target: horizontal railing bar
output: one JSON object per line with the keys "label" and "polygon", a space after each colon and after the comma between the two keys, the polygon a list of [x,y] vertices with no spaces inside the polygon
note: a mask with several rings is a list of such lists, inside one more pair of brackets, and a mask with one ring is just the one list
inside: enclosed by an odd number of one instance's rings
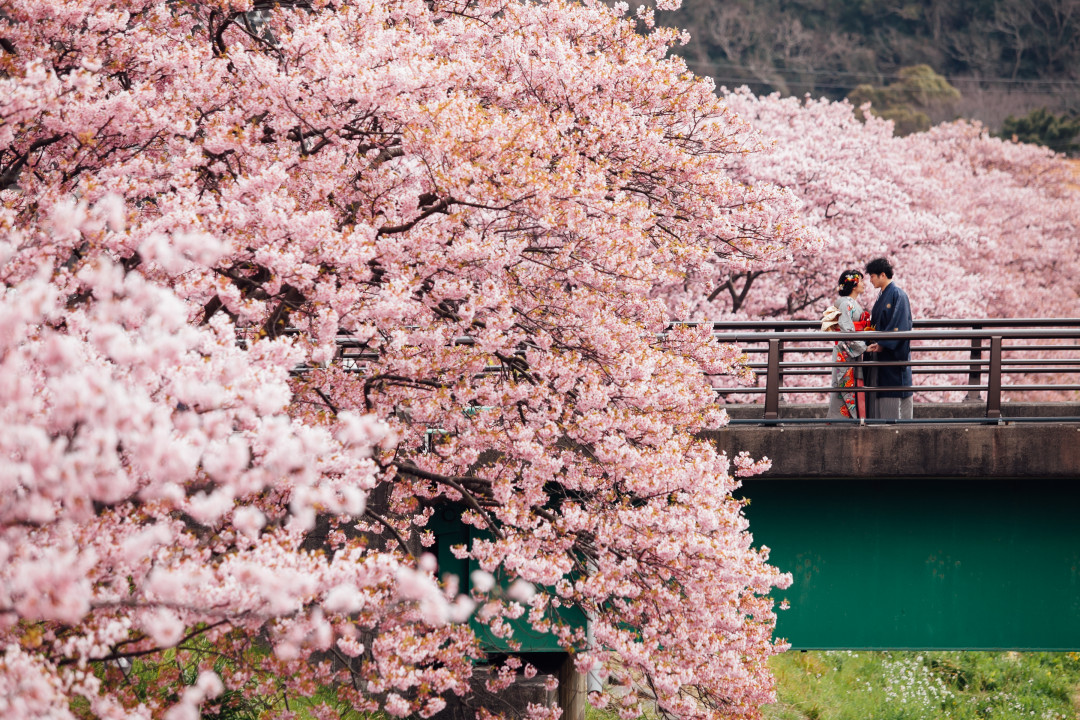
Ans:
{"label": "horizontal railing bar", "polygon": [[[785,345],[784,350],[784,355],[797,354],[827,353],[831,352],[833,346],[792,347]],[[767,354],[768,346],[762,347],[740,347],[740,350],[745,353]]]}
{"label": "horizontal railing bar", "polygon": [[[971,318],[967,319],[917,319],[913,321],[914,328],[977,328],[998,334],[997,329],[1052,328],[1080,328],[1080,318]],[[664,324],[668,327],[679,325],[694,326],[710,325],[715,328],[729,328],[737,330],[764,328],[789,328],[801,330],[820,326],[820,320],[782,320],[776,321],[758,320],[748,321],[672,321]],[[364,347],[367,341],[360,341],[345,333],[334,338],[337,344],[343,346]],[[469,336],[458,336],[451,341],[455,344],[473,344],[476,340]],[[285,331],[285,335],[295,335],[300,333],[296,328],[290,328]],[[406,327],[402,329],[421,329],[417,327]]]}
{"label": "horizontal railing bar", "polygon": [[[938,424],[993,424],[991,425],[1018,423],[1080,423],[1080,416],[1043,416],[1017,417],[1003,416],[999,418],[930,418],[896,419],[872,418],[860,419],[838,418],[778,418],[774,419],[732,418],[728,420],[728,425],[766,425],[789,424],[819,424],[823,422],[840,424],[861,425]],[[761,404],[739,404],[738,407],[761,407]]]}
{"label": "horizontal railing bar", "polygon": [[[1016,358],[1002,360],[1003,364],[1016,364],[1020,363],[1037,364],[1045,364],[1060,363],[1067,360],[1052,358]],[[789,355],[822,354],[831,352],[832,347],[820,348],[785,348],[785,354]],[[377,361],[381,356],[377,353],[347,354],[343,353],[336,358],[340,360],[367,361]],[[956,359],[958,360],[920,361],[971,366],[981,364],[989,364],[989,360]],[[921,346],[912,346],[912,352],[937,352],[946,348]],[[763,353],[767,352],[767,348],[744,348],[743,352]],[[956,352],[970,352],[972,348],[968,346],[953,348]],[[1069,348],[1054,346],[1048,346],[1054,349],[1071,349],[1080,350],[1080,345]],[[1002,351],[1019,349],[1012,346],[1004,346]],[[747,366],[754,366],[754,363],[748,363]],[[1080,364],[1080,358],[1075,361]]]}
{"label": "horizontal railing bar", "polygon": [[[1080,318],[985,318],[981,319],[917,319],[913,321],[914,327],[954,328],[967,327],[994,328],[1027,327],[1080,327]],[[667,323],[668,326],[682,325],[693,326],[710,325],[714,328],[744,329],[749,328],[803,328],[820,326],[820,320],[780,320],[776,321],[760,320],[749,320],[745,321],[675,321]]]}
{"label": "horizontal railing bar", "polygon": [[[1001,369],[1002,375],[1053,377],[1075,375],[1080,375],[1080,369],[1073,368],[1056,370],[1052,372],[1044,370],[1031,370],[1019,368],[1020,369]],[[830,376],[833,367],[846,367],[839,365],[823,364],[821,369],[806,368],[784,371],[780,374],[783,377],[824,376]],[[922,376],[940,375],[945,376],[971,375],[973,373],[960,369],[913,368],[911,373]],[[753,370],[756,377],[765,377],[767,370],[758,368]],[[986,375],[986,370],[981,373]]]}
{"label": "horizontal railing bar", "polygon": [[970,330],[960,330],[948,332],[920,330],[904,331],[862,331],[855,333],[838,333],[830,331],[811,331],[786,333],[768,332],[738,333],[714,333],[713,338],[719,341],[732,343],[763,342],[774,339],[786,342],[807,341],[816,341],[835,342],[841,339],[848,340],[895,340],[944,339],[952,340],[961,339],[988,339],[994,337],[1000,337],[1004,339],[1040,339],[1049,338],[1076,339],[1080,338],[1080,329],[1054,330],[1034,328],[1028,329]]}
{"label": "horizontal railing bar", "polygon": [[1038,390],[1073,391],[1080,391],[1080,384],[1025,384],[1021,385],[1005,384],[1001,384],[1001,391],[1034,391]]}
{"label": "horizontal railing bar", "polygon": [[[950,346],[941,346],[912,344],[911,348],[912,352],[958,352],[985,351],[989,350],[989,345],[977,346],[966,345]],[[1073,351],[1080,350],[1080,344],[1072,345],[1003,345],[1003,351],[1017,352],[1022,351]],[[785,345],[784,350],[785,355],[823,353],[831,352],[833,345],[825,346],[795,347]],[[763,354],[767,352],[767,346],[759,347],[751,347],[741,346],[740,350],[745,353]]]}
{"label": "horizontal railing bar", "polygon": [[[1035,368],[1017,367],[1001,368],[1002,374],[1040,375],[1067,375],[1080,373],[1080,367],[1071,366],[1058,368],[1047,368],[1043,367]],[[858,366],[854,366],[842,363],[824,362],[819,364],[785,369],[781,366],[781,376],[795,376],[809,374],[814,374],[816,370],[855,367],[875,367],[868,364]],[[953,375],[972,372],[962,367],[939,367],[935,365],[912,365],[912,372],[922,374]],[[905,365],[901,361],[892,361],[888,363],[880,363],[877,367],[901,367]],[[761,365],[757,365],[750,368],[757,374],[763,374],[767,368]]]}
{"label": "horizontal railing bar", "polygon": [[[801,361],[786,361],[778,363],[780,368],[821,367],[867,367],[880,366],[885,363],[869,361],[858,363],[853,363]],[[1080,357],[1072,360],[1068,359],[1007,359],[1001,361],[1002,365],[1014,366],[1018,365],[1029,366],[1038,366],[1051,365],[1069,367],[1080,367]],[[960,366],[971,368],[990,365],[990,360],[973,359],[964,360],[913,360],[906,363],[912,366],[943,366],[947,367]],[[767,367],[767,363],[757,362],[744,363],[746,367],[754,368]],[[1039,372],[1051,372],[1056,368],[1039,368]]]}
{"label": "horizontal railing bar", "polygon": [[[807,368],[799,368],[782,371],[781,375],[790,377],[799,376],[829,376],[828,369],[834,367],[851,367],[851,365],[842,363],[819,363]],[[1002,369],[1002,373],[1023,374],[1057,374],[1080,373],[1080,367],[1068,368],[1031,368]],[[512,369],[502,366],[493,366],[482,369],[475,377],[479,377],[485,374],[491,374],[512,371]],[[913,373],[926,375],[941,374],[949,374],[947,370],[938,371],[926,368],[913,368]],[[766,373],[760,371],[767,366],[760,364],[752,364],[748,366],[760,377],[764,377]],[[326,369],[302,365],[293,369],[293,373],[302,373],[317,369]],[[337,368],[342,372],[357,374],[365,372],[365,368],[357,368]],[[901,362],[890,363],[866,364],[858,367],[902,365]],[[952,371],[952,374],[961,374],[962,371]],[[821,370],[815,371],[815,367]]]}
{"label": "horizontal railing bar", "polygon": [[[829,386],[800,386],[779,388],[781,394],[829,393],[844,392],[940,392],[970,390],[988,390],[988,385],[973,385],[960,384],[937,386],[927,385],[905,386],[877,386],[836,388]],[[1003,384],[1000,390],[1019,391],[1046,390],[1063,391],[1080,391],[1080,384],[1010,385]],[[768,389],[763,387],[728,388],[724,387],[712,387],[715,394],[764,394]]]}
{"label": "horizontal railing bar", "polygon": [[[1072,350],[1070,351],[1080,350],[1080,344],[1074,345],[1009,345],[1003,344],[1003,350],[1016,351],[1061,351]],[[987,349],[984,345],[983,350]],[[971,349],[970,347],[965,349]]]}
{"label": "horizontal railing bar", "polygon": [[[1011,358],[1002,360],[1002,365],[1049,365],[1074,364],[1080,364],[1080,358]],[[965,362],[957,360],[956,363],[962,364]],[[968,364],[971,364],[969,360]]]}
{"label": "horizontal railing bar", "polygon": [[[369,361],[378,361],[381,356],[377,353],[366,353],[356,354],[342,353],[336,357],[340,360]],[[954,348],[919,346],[912,346],[912,352],[939,352],[949,350],[957,352],[969,352],[973,349],[969,346],[958,346]],[[802,354],[822,354],[831,352],[831,347],[819,348],[785,348],[784,352],[789,355]],[[1003,360],[1004,364],[1023,362],[1041,364],[1048,364],[1063,361],[1055,358],[1040,359],[1036,358],[1028,359],[1019,358]],[[1036,346],[1032,348],[1019,348],[1012,346],[1004,346],[1003,350],[1051,349],[1060,350],[1070,349],[1075,350],[1080,350],[1080,345],[1074,346]],[[987,365],[989,361],[969,360],[949,360],[940,362],[969,365],[982,363]],[[743,352],[759,354],[767,353],[767,348],[742,348]]]}
{"label": "horizontal railing bar", "polygon": [[[781,394],[833,393],[854,392],[883,392],[920,391],[931,392],[971,390],[987,390],[987,385],[952,385],[948,386],[889,386],[843,387],[839,388],[830,386],[797,386],[781,388]],[[768,390],[764,387],[750,387],[738,388],[712,387],[713,391],[718,394],[763,394]],[[1054,386],[1040,386],[1044,389]]]}

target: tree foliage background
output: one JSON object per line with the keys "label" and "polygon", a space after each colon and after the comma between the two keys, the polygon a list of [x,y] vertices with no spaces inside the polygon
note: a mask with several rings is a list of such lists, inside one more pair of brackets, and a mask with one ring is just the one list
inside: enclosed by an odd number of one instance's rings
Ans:
{"label": "tree foliage background", "polygon": [[688,29],[692,41],[680,51],[696,72],[716,78],[718,85],[735,88],[745,83],[761,94],[772,92],[839,99],[864,83],[882,88],[899,80],[902,69],[925,64],[947,79],[963,94],[963,100],[948,110],[954,114],[931,115],[932,124],[959,116],[980,120],[996,131],[1007,115],[1023,116],[1042,106],[1057,114],[1080,112],[1080,4],[1075,0],[902,0],[786,2],[782,0],[715,2],[708,0],[687,0],[678,11],[659,13],[659,22]]}

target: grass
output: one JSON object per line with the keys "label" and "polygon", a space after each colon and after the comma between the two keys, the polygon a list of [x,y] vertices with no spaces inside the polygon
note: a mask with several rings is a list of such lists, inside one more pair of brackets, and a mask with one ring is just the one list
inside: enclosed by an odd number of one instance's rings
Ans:
{"label": "grass", "polygon": [[937,719],[1066,720],[1080,717],[1080,653],[959,652],[914,652],[814,651],[786,653],[771,660],[777,680],[778,702],[763,709],[767,720],[922,720]]}
{"label": "grass", "polygon": [[[789,652],[773,658],[770,663],[777,680],[777,702],[762,708],[765,720],[1017,720],[1080,720],[1080,653],[807,651]],[[601,711],[587,706],[585,720],[617,720],[619,715],[609,709]]]}

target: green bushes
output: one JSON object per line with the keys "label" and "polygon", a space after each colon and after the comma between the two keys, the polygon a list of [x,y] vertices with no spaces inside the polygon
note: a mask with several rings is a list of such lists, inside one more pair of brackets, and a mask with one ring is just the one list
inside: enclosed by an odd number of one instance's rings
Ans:
{"label": "green bushes", "polygon": [[1075,140],[1080,133],[1080,116],[1072,115],[1057,116],[1040,107],[1020,119],[1010,116],[1006,118],[999,136],[1008,139],[1013,139],[1020,142],[1043,145],[1055,151],[1075,156],[1080,150],[1080,144]]}

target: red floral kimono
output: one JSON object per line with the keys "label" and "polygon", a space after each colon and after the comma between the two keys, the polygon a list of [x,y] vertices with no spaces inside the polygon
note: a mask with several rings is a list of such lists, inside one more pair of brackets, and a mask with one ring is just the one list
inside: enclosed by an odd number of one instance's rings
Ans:
{"label": "red floral kimono", "polygon": [[[853,333],[862,329],[872,329],[867,322],[869,313],[864,312],[855,300],[850,297],[842,296],[834,304],[840,311],[837,329],[844,333]],[[859,410],[858,392],[842,392],[830,394],[829,411],[828,417],[860,418]],[[861,340],[849,339],[836,342],[832,354],[833,363],[847,363],[859,360],[868,345]],[[833,367],[832,372],[832,388],[855,388],[861,379],[856,367]]]}

